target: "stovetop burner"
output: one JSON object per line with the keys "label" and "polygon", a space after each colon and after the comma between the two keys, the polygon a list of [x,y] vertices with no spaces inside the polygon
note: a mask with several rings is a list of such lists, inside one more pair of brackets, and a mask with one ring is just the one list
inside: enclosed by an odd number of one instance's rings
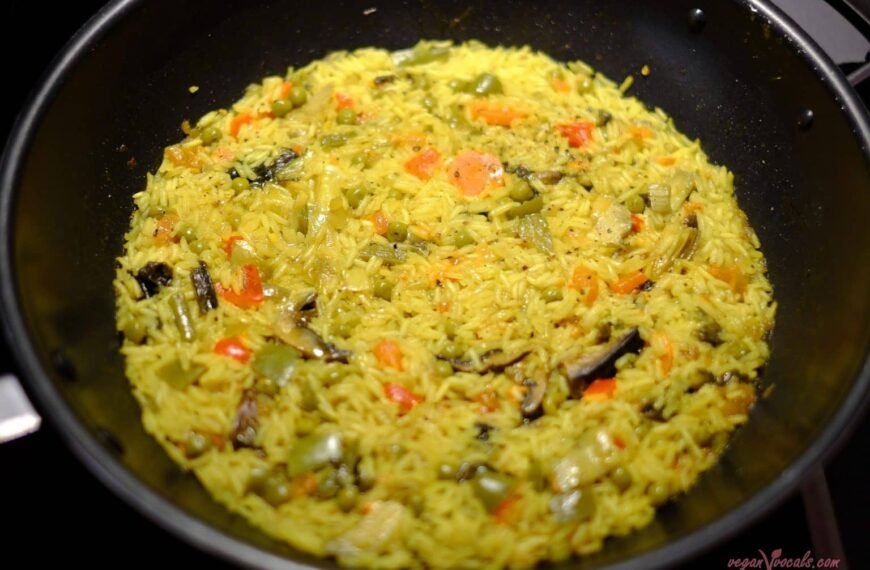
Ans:
{"label": "stovetop burner", "polygon": [[[180,541],[134,511],[99,483],[69,451],[49,424],[38,433],[0,447],[0,469],[2,475],[6,560],[17,566],[43,566],[86,562],[95,567],[138,565],[222,569],[230,566]],[[848,443],[826,467],[766,517],[699,557],[684,564],[680,568],[767,568],[773,557],[801,568],[821,567],[819,558],[839,559],[836,568],[870,568],[870,552],[865,543],[870,533],[870,494],[866,489],[863,464],[866,442],[870,441],[870,422],[866,418]],[[28,58],[8,57],[4,64],[7,78],[16,78],[4,86],[7,113],[0,113],[0,129],[6,133],[14,120],[13,110],[20,108],[39,75],[73,32],[103,4],[96,0],[80,0],[51,6],[53,33],[40,33],[46,7],[40,3],[14,3],[0,8],[6,22],[32,23],[40,41],[27,43]],[[813,36],[835,61],[850,72],[868,60],[870,42],[832,8],[819,0],[773,0]],[[0,43],[8,55],[22,52],[17,36],[3,35]],[[0,345],[0,371],[10,370],[10,357]],[[870,87],[860,87],[866,105],[870,102]],[[857,0],[829,0],[841,3]]]}

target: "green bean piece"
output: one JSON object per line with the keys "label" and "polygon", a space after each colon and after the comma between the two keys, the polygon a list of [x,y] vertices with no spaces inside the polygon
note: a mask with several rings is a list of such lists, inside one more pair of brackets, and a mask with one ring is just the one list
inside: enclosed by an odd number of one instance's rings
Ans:
{"label": "green bean piece", "polygon": [[338,462],[341,458],[343,449],[341,435],[334,432],[332,433],[310,435],[298,440],[289,452],[287,460],[287,472],[292,478],[305,473],[315,471],[329,464]]}
{"label": "green bean piece", "polygon": [[666,502],[669,498],[669,494],[667,488],[661,484],[652,484],[647,492],[651,502],[654,506],[658,506]]}
{"label": "green bean piece", "polygon": [[270,343],[265,345],[255,354],[251,364],[253,371],[263,377],[273,381],[279,387],[283,387],[291,380],[295,373],[302,356],[299,351],[290,346]]}
{"label": "green bean piece", "polygon": [[303,105],[307,102],[308,96],[307,92],[301,85],[297,86],[295,84],[288,97],[289,102],[292,103],[293,107],[299,107]]}
{"label": "green bean piece", "polygon": [[490,73],[483,73],[474,80],[472,90],[476,95],[482,95],[503,94],[503,87],[498,77]]}
{"label": "green bean piece", "polygon": [[336,498],[336,502],[340,509],[345,512],[351,511],[356,505],[359,497],[359,493],[356,487],[348,485],[340,489]]}
{"label": "green bean piece", "polygon": [[472,481],[474,491],[477,497],[488,511],[492,511],[509,496],[516,484],[515,480],[510,476],[493,471],[485,470],[480,470]]}
{"label": "green bean piece", "polygon": [[248,179],[242,176],[232,179],[231,185],[233,190],[237,193],[241,192],[250,188],[250,183]]}
{"label": "green bean piece", "polygon": [[211,126],[204,129],[200,134],[200,138],[204,144],[209,145],[217,141],[221,138],[222,134],[220,130],[213,126]]}
{"label": "green bean piece", "polygon": [[182,293],[175,293],[170,300],[171,307],[179,333],[184,340],[189,342],[193,340],[195,336],[195,331],[193,321],[184,301]]}
{"label": "green bean piece", "polygon": [[626,490],[630,487],[633,481],[631,474],[623,467],[617,467],[610,475],[612,481],[619,490],[624,492]]}
{"label": "green bean piece", "polygon": [[271,110],[273,114],[277,117],[283,117],[287,115],[292,110],[294,106],[292,102],[288,99],[279,99],[271,102]]}
{"label": "green bean piece", "polygon": [[535,197],[535,192],[529,184],[522,180],[517,179],[512,182],[509,189],[509,197],[514,201],[522,203],[527,201]]}
{"label": "green bean piece", "polygon": [[374,282],[373,291],[374,296],[387,301],[391,301],[394,287],[394,283],[383,277],[377,277]]}
{"label": "green bean piece", "polygon": [[412,49],[399,51],[393,54],[393,60],[395,64],[401,67],[406,67],[426,64],[436,61],[445,60],[449,57],[450,49],[448,46],[435,46],[423,44],[419,44]]}
{"label": "green bean piece", "polygon": [[191,363],[186,369],[177,358],[160,367],[157,372],[158,376],[165,382],[175,389],[180,390],[184,389],[193,384],[206,370],[205,366]]}
{"label": "green bean piece", "polygon": [[542,195],[536,195],[535,197],[527,201],[512,208],[506,212],[506,217],[510,220],[531,214],[539,212],[543,209],[544,204]]}
{"label": "green bean piece", "polygon": [[468,245],[472,245],[476,243],[476,241],[470,232],[465,227],[461,227],[454,232],[452,240],[454,247],[460,248]]}
{"label": "green bean piece", "polygon": [[439,377],[446,378],[452,375],[454,371],[452,366],[449,362],[442,360],[436,360],[434,366],[435,372]]}
{"label": "green bean piece", "polygon": [[643,212],[645,208],[645,204],[643,198],[636,194],[635,194],[626,199],[625,206],[631,213],[635,214],[639,214]]}
{"label": "green bean piece", "polygon": [[387,239],[392,242],[402,242],[406,240],[408,236],[408,225],[404,223],[396,221],[393,221],[389,223],[386,235]]}
{"label": "green bean piece", "polygon": [[348,135],[341,133],[334,133],[327,135],[323,136],[320,140],[320,145],[324,148],[335,148],[340,147],[346,144],[348,140]]}
{"label": "green bean piece", "polygon": [[337,123],[341,125],[353,125],[357,124],[358,120],[357,113],[353,109],[349,108],[344,108],[338,111],[336,119]]}
{"label": "green bean piece", "polygon": [[209,438],[195,431],[190,431],[185,434],[184,445],[185,455],[191,459],[199,457],[211,449],[212,443]]}
{"label": "green bean piece", "polygon": [[404,262],[407,256],[405,252],[400,249],[384,244],[373,243],[367,245],[360,250],[360,258],[367,261],[373,257],[381,259],[385,265],[395,265]]}
{"label": "green bean piece", "polygon": [[544,300],[548,303],[557,301],[562,300],[563,296],[562,289],[553,287],[555,288],[546,288],[542,293]]}

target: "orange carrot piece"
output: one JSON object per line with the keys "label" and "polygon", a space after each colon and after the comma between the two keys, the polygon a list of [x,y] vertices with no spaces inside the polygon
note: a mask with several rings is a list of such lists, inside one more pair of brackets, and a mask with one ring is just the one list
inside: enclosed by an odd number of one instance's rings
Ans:
{"label": "orange carrot piece", "polygon": [[388,229],[389,222],[385,214],[381,210],[377,210],[372,214],[370,218],[374,226],[375,233],[381,235],[385,235]]}
{"label": "orange carrot piece", "polygon": [[561,93],[567,93],[570,89],[570,83],[563,79],[558,78],[554,78],[551,82],[551,84],[554,90]]}
{"label": "orange carrot piece", "polygon": [[638,140],[644,140],[653,137],[654,133],[650,128],[646,127],[630,127],[629,132],[632,137]]}
{"label": "orange carrot piece", "polygon": [[657,163],[663,166],[673,166],[676,162],[676,158],[668,156],[658,157],[656,160]]}
{"label": "orange carrot piece", "polygon": [[645,221],[643,216],[638,214],[632,214],[631,218],[632,224],[632,231],[636,233],[642,231],[645,226]]}
{"label": "orange carrot piece", "polygon": [[404,163],[404,167],[406,171],[422,180],[429,180],[434,174],[436,168],[440,161],[440,155],[437,150],[430,148],[426,148]]}
{"label": "orange carrot piece", "polygon": [[287,81],[281,84],[278,94],[278,99],[287,99],[292,91],[293,87],[293,83],[291,81]]}
{"label": "orange carrot piece", "polygon": [[592,401],[600,401],[612,399],[616,389],[616,380],[612,378],[608,379],[599,379],[592,382],[583,392],[583,398]]}
{"label": "orange carrot piece", "polygon": [[249,361],[251,354],[250,350],[245,346],[239,338],[232,337],[222,339],[217,342],[214,347],[214,352],[220,355],[228,357],[245,364]]}
{"label": "orange carrot piece", "polygon": [[254,117],[250,112],[246,111],[238,115],[232,119],[230,126],[230,132],[232,136],[237,137],[239,133],[242,126],[247,124],[248,125],[253,123]]}
{"label": "orange carrot piece", "polygon": [[584,266],[579,266],[573,271],[571,282],[571,287],[577,290],[580,294],[584,302],[587,306],[591,306],[599,296],[599,289],[598,278],[596,272],[589,268]]}
{"label": "orange carrot piece", "polygon": [[264,293],[258,268],[254,264],[249,264],[242,267],[243,275],[243,283],[242,290],[238,293],[229,288],[224,287],[221,283],[215,284],[215,289],[219,295],[231,303],[241,308],[251,308],[264,301]]}
{"label": "orange carrot piece", "polygon": [[504,168],[498,157],[490,154],[473,151],[464,151],[455,157],[449,168],[449,177],[452,183],[459,188],[462,193],[467,196],[475,196],[481,194],[489,185],[500,186],[504,184],[503,178]]}
{"label": "orange carrot piece", "polygon": [[712,265],[707,269],[713,277],[727,284],[734,292],[742,295],[745,291],[747,286],[747,281],[741,270],[736,266],[732,265],[726,266],[716,265]]}
{"label": "orange carrot piece", "polygon": [[425,400],[423,396],[414,393],[400,385],[395,383],[384,383],[384,390],[386,397],[393,402],[398,404],[402,414],[405,414]]}
{"label": "orange carrot piece", "polygon": [[336,105],[336,109],[339,110],[346,108],[354,107],[354,102],[352,98],[346,94],[340,93],[335,93]]}
{"label": "orange carrot piece", "polygon": [[648,281],[648,279],[642,271],[639,271],[623,277],[609,284],[609,289],[614,293],[623,295],[631,293]]}
{"label": "orange carrot piece", "polygon": [[229,258],[232,254],[233,249],[235,241],[239,241],[244,239],[241,235],[233,234],[226,238],[224,241],[223,249]]}
{"label": "orange carrot piece", "polygon": [[402,360],[403,356],[399,344],[394,341],[388,340],[379,341],[372,350],[377,361],[382,367],[391,368],[400,371],[404,369]]}
{"label": "orange carrot piece", "polygon": [[594,123],[587,121],[579,121],[571,123],[556,125],[560,135],[568,139],[569,146],[573,148],[579,148],[585,146],[592,138],[592,134],[595,127]]}
{"label": "orange carrot piece", "polygon": [[174,229],[179,220],[178,214],[168,213],[163,216],[158,220],[156,228],[153,235],[155,242],[159,244],[177,243],[180,239],[174,235]]}
{"label": "orange carrot piece", "polygon": [[663,375],[667,375],[672,369],[674,361],[674,351],[673,346],[669,338],[663,333],[657,332],[653,334],[652,343],[661,353],[659,360],[660,369]]}
{"label": "orange carrot piece", "polygon": [[498,504],[493,510],[492,515],[496,523],[503,525],[508,524],[512,519],[515,508],[520,499],[520,495],[511,495]]}
{"label": "orange carrot piece", "polygon": [[484,101],[474,101],[470,106],[470,113],[473,118],[480,118],[490,125],[510,127],[514,121],[520,120],[528,116],[528,113],[514,109],[506,105],[492,105]]}

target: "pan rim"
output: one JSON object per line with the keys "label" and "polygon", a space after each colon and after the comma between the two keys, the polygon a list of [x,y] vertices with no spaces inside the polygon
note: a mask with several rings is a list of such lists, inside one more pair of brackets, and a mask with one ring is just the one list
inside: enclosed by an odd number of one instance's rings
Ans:
{"label": "pan rim", "polygon": [[[96,14],[70,39],[42,77],[10,132],[0,164],[0,310],[3,332],[28,389],[53,424],[63,427],[60,435],[76,456],[106,487],[147,518],[203,551],[247,567],[292,569],[317,568],[278,556],[227,534],[193,516],[163,497],[139,479],[97,441],[53,386],[46,370],[40,365],[34,344],[30,339],[18,298],[14,275],[11,213],[22,165],[43,115],[74,66],[107,32],[142,4],[144,0],[113,0]],[[803,453],[776,478],[740,505],[707,525],[628,560],[603,567],[609,570],[628,570],[666,567],[688,559],[729,538],[782,503],[809,473],[832,456],[858,423],[870,399],[870,350],[865,346],[865,357],[854,383],[840,407]],[[743,8],[762,17],[774,32],[789,39],[798,56],[813,67],[831,95],[838,99],[868,161],[870,157],[870,118],[865,107],[838,68],[807,33],[769,0],[733,0]]]}

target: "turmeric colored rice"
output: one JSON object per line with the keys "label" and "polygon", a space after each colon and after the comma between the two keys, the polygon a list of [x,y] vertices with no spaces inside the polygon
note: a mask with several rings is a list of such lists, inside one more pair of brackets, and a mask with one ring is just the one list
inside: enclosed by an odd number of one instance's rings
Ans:
{"label": "turmeric colored rice", "polygon": [[187,137],[166,149],[163,162],[139,194],[115,281],[118,329],[123,332],[127,372],[148,432],[221,503],[269,534],[303,551],[356,568],[519,568],[595,553],[610,536],[625,535],[650,523],[658,506],[683,494],[718,459],[735,429],[746,421],[756,397],[757,370],[767,361],[775,307],[758,239],[735,201],[732,173],[710,162],[698,142],[681,135],[663,111],[650,109],[582,62],[562,64],[528,48],[425,42],[398,53],[372,48],[337,54],[250,86],[239,101],[183,126]]}

